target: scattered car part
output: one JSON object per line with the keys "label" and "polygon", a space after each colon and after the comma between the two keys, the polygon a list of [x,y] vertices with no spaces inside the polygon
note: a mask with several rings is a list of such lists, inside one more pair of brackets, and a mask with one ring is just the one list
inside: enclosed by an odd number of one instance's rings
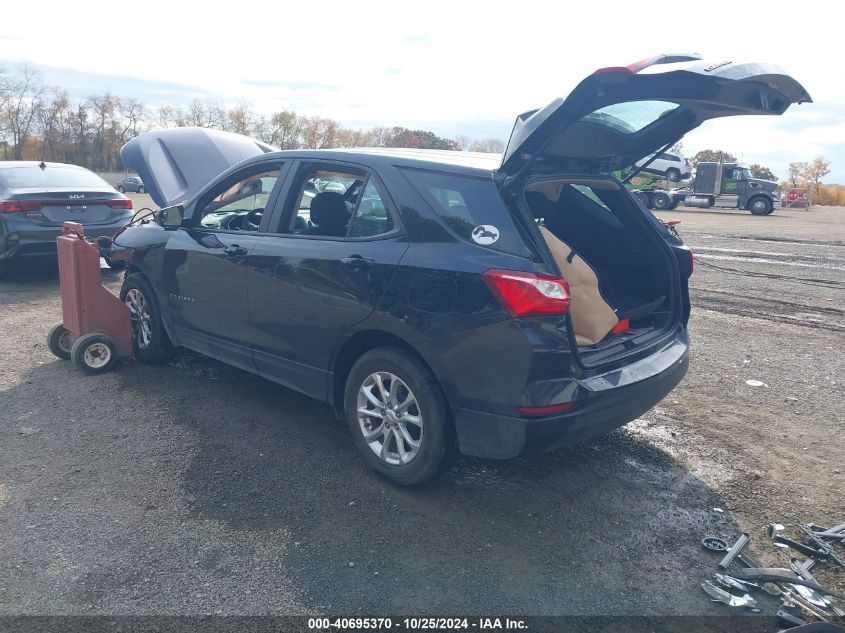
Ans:
{"label": "scattered car part", "polygon": [[742,533],[734,544],[717,566],[721,569],[726,569],[737,557],[750,540],[750,535],[747,533]]}
{"label": "scattered car part", "polygon": [[[845,628],[826,622],[814,622],[805,624],[793,629],[789,629],[790,633],[845,633]],[[783,631],[778,633],[784,633]]]}
{"label": "scattered car part", "polygon": [[746,568],[732,574],[732,576],[740,580],[748,580],[754,582],[766,582],[768,581],[787,584],[799,584],[809,587],[827,595],[843,598],[842,594],[835,592],[824,587],[815,582],[809,581],[802,578],[797,574],[791,570],[779,568]]}
{"label": "scattered car part", "polygon": [[715,581],[725,589],[734,589],[739,591],[748,592],[749,587],[760,588],[760,586],[754,583],[738,580],[726,574],[722,574],[716,573],[714,576]]}
{"label": "scattered car part", "polygon": [[845,523],[839,525],[820,532],[816,532],[816,535],[821,537],[840,538],[845,538]]}
{"label": "scattered car part", "polygon": [[775,583],[771,582],[766,582],[761,585],[761,588],[768,594],[772,596],[780,596],[783,592],[779,586]]}
{"label": "scattered car part", "polygon": [[784,622],[790,624],[794,626],[800,626],[808,623],[807,621],[799,617],[793,615],[782,609],[775,614]]}
{"label": "scattered car part", "polygon": [[809,571],[811,567],[815,565],[816,559],[810,558],[803,562],[793,557],[790,561],[790,569],[796,573],[804,579],[813,582],[817,582],[814,576]]}
{"label": "scattered car part", "polygon": [[827,609],[833,604],[831,602],[812,589],[801,585],[790,584],[789,587],[807,601],[815,606]]}
{"label": "scattered car part", "polygon": [[829,620],[827,615],[821,611],[814,605],[790,588],[789,588],[784,592],[789,601],[797,606],[803,611],[824,622],[828,622]]}
{"label": "scattered car part", "polygon": [[[816,560],[811,558],[803,562],[794,558],[790,560],[790,568],[796,573],[804,579],[816,583],[818,583],[814,576],[810,573],[809,568],[815,564]],[[845,618],[845,609],[840,608],[836,603],[829,600],[830,608],[838,618]]]}
{"label": "scattered car part", "polygon": [[710,581],[706,581],[701,584],[703,590],[715,601],[734,607],[746,607],[758,612],[759,610],[757,603],[749,593],[742,596],[736,596],[714,585]]}
{"label": "scattered car part", "polygon": [[[774,545],[785,548],[788,547],[811,557],[822,558],[827,558],[831,556],[835,559],[837,558],[833,555],[830,548],[823,545],[818,549],[776,533],[772,540]],[[845,563],[841,566],[845,567]]]}
{"label": "scattered car part", "polygon": [[841,568],[845,569],[845,561],[834,553],[833,548],[819,537],[822,535],[816,533],[809,527],[799,523],[798,527],[806,537],[816,544],[820,549],[827,552],[824,558],[828,558],[838,564]]}
{"label": "scattered car part", "polygon": [[716,537],[705,537],[702,541],[703,547],[709,550],[718,552],[723,551],[727,551],[729,547],[727,542],[723,539]]}

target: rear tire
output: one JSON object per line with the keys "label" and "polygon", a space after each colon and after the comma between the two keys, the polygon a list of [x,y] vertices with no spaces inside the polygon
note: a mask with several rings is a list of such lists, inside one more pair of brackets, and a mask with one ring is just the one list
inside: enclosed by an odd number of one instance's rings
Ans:
{"label": "rear tire", "polygon": [[762,216],[765,215],[769,215],[774,211],[772,202],[767,198],[760,196],[750,199],[747,209],[754,215]]}
{"label": "rear tire", "polygon": [[392,482],[401,485],[414,485],[428,481],[446,468],[457,453],[454,432],[446,400],[433,374],[412,354],[396,347],[378,347],[362,355],[351,369],[347,379],[344,400],[344,413],[355,445],[367,463],[380,475]]}
{"label": "rear tire", "polygon": [[134,356],[138,361],[148,364],[160,364],[165,362],[173,356],[174,348],[164,328],[157,300],[151,285],[143,275],[136,273],[132,273],[125,278],[120,293],[120,298],[129,309],[132,316],[132,332]]}
{"label": "rear tire", "polygon": [[652,208],[656,210],[666,210],[670,208],[672,203],[671,198],[667,194],[660,192],[656,192],[652,197]]}
{"label": "rear tire", "polygon": [[71,357],[75,365],[86,374],[97,375],[111,371],[118,359],[115,345],[111,337],[94,332],[81,336],[74,342],[71,352]]}
{"label": "rear tire", "polygon": [[48,335],[48,347],[53,354],[58,358],[62,360],[70,360],[74,341],[71,333],[64,327],[62,323],[58,323],[52,327]]}

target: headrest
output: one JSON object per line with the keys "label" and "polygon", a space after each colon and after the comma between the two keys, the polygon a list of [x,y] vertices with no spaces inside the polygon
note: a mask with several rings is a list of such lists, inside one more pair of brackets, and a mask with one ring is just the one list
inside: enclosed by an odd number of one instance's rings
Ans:
{"label": "headrest", "polygon": [[310,211],[310,215],[311,221],[319,227],[334,226],[340,227],[346,225],[349,219],[349,212],[342,195],[336,192],[323,192],[316,195],[311,202]]}

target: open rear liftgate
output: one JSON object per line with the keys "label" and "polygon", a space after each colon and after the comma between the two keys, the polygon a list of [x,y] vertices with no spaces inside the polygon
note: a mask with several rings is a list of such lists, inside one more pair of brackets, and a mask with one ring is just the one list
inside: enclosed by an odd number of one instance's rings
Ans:
{"label": "open rear liftgate", "polygon": [[48,337],[48,344],[52,353],[62,359],[71,360],[86,373],[95,374],[108,372],[118,360],[125,360],[133,355],[131,314],[127,306],[102,285],[100,269],[100,251],[97,243],[85,240],[83,226],[74,222],[65,222],[57,242],[63,322],[53,327]]}

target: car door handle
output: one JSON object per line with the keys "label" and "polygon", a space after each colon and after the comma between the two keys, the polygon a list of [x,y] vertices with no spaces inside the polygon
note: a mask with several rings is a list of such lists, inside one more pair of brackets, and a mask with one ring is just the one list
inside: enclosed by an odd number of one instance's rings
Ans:
{"label": "car door handle", "polygon": [[351,270],[359,270],[371,268],[375,265],[375,261],[372,259],[364,258],[358,255],[355,255],[341,259],[343,265]]}
{"label": "car door handle", "polygon": [[223,249],[227,256],[232,258],[245,255],[247,254],[247,249],[239,246],[238,244],[232,244],[228,245]]}

